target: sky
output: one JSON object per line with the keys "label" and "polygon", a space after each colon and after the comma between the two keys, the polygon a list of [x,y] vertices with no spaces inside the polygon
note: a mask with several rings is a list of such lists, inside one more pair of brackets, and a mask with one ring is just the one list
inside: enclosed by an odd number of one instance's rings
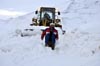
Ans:
{"label": "sky", "polygon": [[[18,11],[30,11],[30,9],[32,5],[34,2],[34,0],[0,0],[1,1],[0,4],[0,9],[15,10]],[[31,8],[31,10],[32,10],[32,9]]]}

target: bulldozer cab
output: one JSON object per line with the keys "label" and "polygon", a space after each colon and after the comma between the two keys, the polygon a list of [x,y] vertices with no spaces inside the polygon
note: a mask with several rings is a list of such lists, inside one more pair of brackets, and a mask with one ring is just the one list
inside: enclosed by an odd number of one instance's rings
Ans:
{"label": "bulldozer cab", "polygon": [[39,25],[42,26],[49,26],[51,22],[52,23],[55,19],[55,8],[47,8],[41,7],[40,12],[40,20]]}
{"label": "bulldozer cab", "polygon": [[[37,13],[38,17],[37,19],[33,18],[32,21],[33,22],[35,22],[33,24],[37,26],[49,26],[51,22],[52,23],[55,23],[58,28],[59,24],[58,24],[60,21],[61,20],[57,18],[56,20],[55,16],[56,18],[56,13],[57,13],[55,8],[51,7],[40,7],[39,12],[38,10],[36,11],[35,12],[36,15]],[[58,15],[60,15],[60,12],[58,12]],[[32,24],[31,23],[31,25],[32,25]],[[60,24],[60,26],[61,26],[61,25]]]}
{"label": "bulldozer cab", "polygon": [[55,8],[47,8],[41,7],[40,12],[40,19],[45,17],[46,16],[54,20],[55,18]]}

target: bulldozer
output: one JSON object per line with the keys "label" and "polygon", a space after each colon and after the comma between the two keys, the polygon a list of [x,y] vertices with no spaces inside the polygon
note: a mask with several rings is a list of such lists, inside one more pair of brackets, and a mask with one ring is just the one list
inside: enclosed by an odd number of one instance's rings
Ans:
{"label": "bulldozer", "polygon": [[[40,7],[39,9],[35,11],[35,13],[37,17],[36,18],[32,18],[32,24],[31,22],[30,26],[39,26],[37,27],[44,26],[50,26],[50,23],[54,23],[55,25],[55,27],[60,27],[60,28],[62,32],[63,35],[65,32],[66,31],[62,29],[61,20],[59,17],[60,13],[60,11],[57,11],[57,9],[53,7]],[[28,36],[34,34],[34,30],[36,29],[33,28],[31,29],[24,29],[24,31],[19,30],[19,32],[17,29],[17,33],[21,32],[20,33],[22,37],[24,36]],[[44,29],[41,29],[42,32]],[[30,34],[29,35],[29,33],[30,33]]]}
{"label": "bulldozer", "polygon": [[58,12],[56,8],[52,7],[40,7],[39,10],[36,10],[35,13],[37,16],[37,18],[32,18],[32,24],[29,25],[34,26],[49,26],[51,24],[49,23],[54,23],[55,25],[55,27],[60,27],[61,28],[62,27],[61,23],[61,19],[59,19],[58,15],[60,15],[60,14],[59,10]]}

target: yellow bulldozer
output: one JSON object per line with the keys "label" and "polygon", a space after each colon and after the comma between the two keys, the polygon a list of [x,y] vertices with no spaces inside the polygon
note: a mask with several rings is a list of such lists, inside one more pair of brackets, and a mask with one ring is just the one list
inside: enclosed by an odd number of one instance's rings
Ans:
{"label": "yellow bulldozer", "polygon": [[[57,11],[57,9],[53,7],[40,7],[39,10],[36,10],[35,13],[37,17],[38,18],[32,18],[32,24],[29,25],[32,26],[48,26],[51,24],[49,23],[54,23],[55,25],[55,27],[60,27],[60,28],[62,32],[63,35],[65,32],[66,31],[62,29],[61,20],[59,17],[60,13],[61,12]],[[34,34],[34,30],[36,29],[33,28],[31,29],[25,29],[22,31],[20,30],[16,32],[20,32],[20,33],[22,37],[25,36],[29,36]],[[41,29],[42,32],[44,29]]]}
{"label": "yellow bulldozer", "polygon": [[37,26],[49,26],[51,24],[49,23],[54,23],[55,25],[55,27],[62,27],[61,22],[61,18],[60,20],[58,16],[60,15],[60,12],[56,10],[58,9],[51,7],[40,7],[39,10],[36,10],[35,13],[37,16],[37,18],[32,18],[32,24],[29,25],[34,26],[32,25]]}

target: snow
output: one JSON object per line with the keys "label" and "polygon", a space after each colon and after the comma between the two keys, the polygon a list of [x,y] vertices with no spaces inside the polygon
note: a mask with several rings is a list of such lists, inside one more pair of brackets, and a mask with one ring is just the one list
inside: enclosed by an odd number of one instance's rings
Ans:
{"label": "snow", "polygon": [[[63,7],[65,8],[64,12],[60,13],[63,15],[61,15],[63,27],[66,31],[66,32],[63,36],[61,31],[59,28],[55,28],[58,30],[59,34],[59,40],[57,40],[56,44],[56,48],[53,52],[51,49],[52,48],[46,47],[44,45],[44,39],[43,41],[40,39],[41,33],[40,29],[45,27],[30,27],[29,24],[31,24],[31,20],[34,14],[33,12],[25,15],[24,16],[20,16],[17,18],[11,19],[7,21],[4,21],[0,20],[0,59],[0,66],[99,66],[100,64],[100,30],[99,32],[100,24],[100,18],[99,20],[100,14],[100,1],[98,0],[79,0],[81,1],[75,0],[67,0],[71,5],[66,4],[66,1],[56,1],[59,3],[57,4],[62,3],[66,6],[66,8],[62,5],[57,6],[59,7]],[[28,36],[22,37],[19,35],[21,33],[17,31],[20,30],[26,29],[27,28],[33,28],[37,29],[32,33],[32,36]],[[65,2],[65,5],[64,3]]]}

